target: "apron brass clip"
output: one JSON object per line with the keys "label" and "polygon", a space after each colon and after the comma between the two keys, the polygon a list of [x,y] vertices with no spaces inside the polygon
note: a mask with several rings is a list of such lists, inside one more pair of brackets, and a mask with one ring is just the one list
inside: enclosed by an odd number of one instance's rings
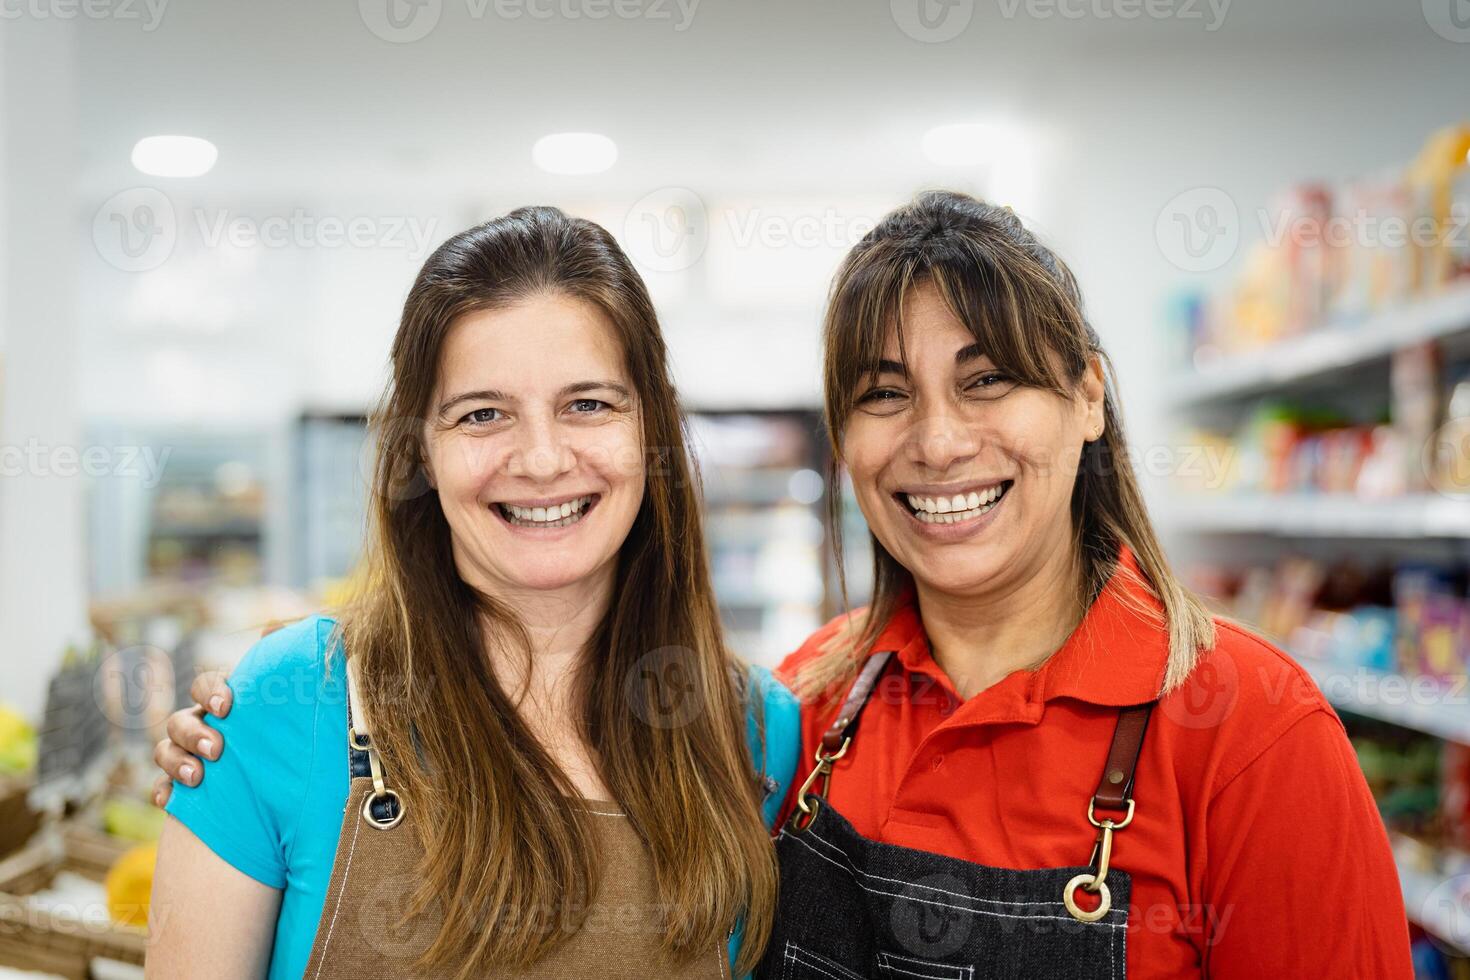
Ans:
{"label": "apron brass clip", "polygon": [[825,754],[820,744],[815,754],[816,765],[801,786],[796,797],[797,812],[792,814],[791,825],[794,829],[805,829],[815,817],[818,805],[818,800],[808,800],[808,795],[814,783],[820,778],[822,783],[819,799],[827,793],[833,763],[844,756],[852,742],[850,736],[843,740],[840,748],[835,753]]}

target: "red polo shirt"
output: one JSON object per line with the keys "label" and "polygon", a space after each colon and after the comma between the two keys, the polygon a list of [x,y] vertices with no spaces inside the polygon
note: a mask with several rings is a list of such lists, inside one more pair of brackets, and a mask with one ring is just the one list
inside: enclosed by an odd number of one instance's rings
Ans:
{"label": "red polo shirt", "polygon": [[[1279,649],[1235,625],[1217,620],[1218,642],[1183,685],[1154,709],[1136,771],[1134,821],[1115,835],[1112,864],[1132,875],[1126,958],[1130,978],[1213,978],[1398,980],[1412,978],[1405,908],[1384,827],[1340,721],[1307,674]],[[932,657],[916,606],[907,603],[884,629],[874,649],[898,651],[869,702],[847,755],[833,766],[830,803],[866,837],[993,866],[1027,869],[1082,865],[1089,861],[1095,830],[1087,821],[1087,806],[1099,780],[1120,707],[1155,699],[1167,658],[1167,633],[1128,606],[1125,596],[1159,610],[1136,576],[1137,562],[1125,547],[1116,572],[1075,632],[1037,671],[1016,671],[964,701]],[[803,707],[804,755],[796,785],[809,773],[819,737],[833,719],[845,688]],[[840,625],[840,617],[815,634],[778,669],[788,684]]]}

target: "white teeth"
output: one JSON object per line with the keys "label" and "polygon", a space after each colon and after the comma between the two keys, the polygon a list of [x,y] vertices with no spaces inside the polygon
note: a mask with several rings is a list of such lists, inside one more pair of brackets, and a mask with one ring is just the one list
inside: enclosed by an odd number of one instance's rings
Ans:
{"label": "white teeth", "polygon": [[946,524],[962,523],[988,512],[1003,494],[1003,484],[997,484],[984,491],[959,494],[949,497],[930,498],[909,494],[905,495],[915,517],[923,523]]}
{"label": "white teeth", "polygon": [[547,507],[523,507],[507,504],[500,505],[516,525],[523,526],[539,525],[549,527],[567,526],[579,520],[585,507],[589,505],[593,498],[589,495],[575,500]]}

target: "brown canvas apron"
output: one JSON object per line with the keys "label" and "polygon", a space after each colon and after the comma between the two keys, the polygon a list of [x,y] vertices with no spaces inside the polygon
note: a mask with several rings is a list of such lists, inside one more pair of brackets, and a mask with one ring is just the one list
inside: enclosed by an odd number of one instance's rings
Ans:
{"label": "brown canvas apron", "polygon": [[[376,977],[453,977],[455,969],[415,974],[412,966],[437,935],[443,917],[436,906],[404,921],[423,853],[411,816],[388,783],[361,707],[353,662],[347,660],[350,788],[333,869],[311,956],[304,975],[307,980],[359,980]],[[723,980],[730,976],[726,948],[722,945],[683,967],[668,962],[659,948],[658,898],[649,857],[627,818],[612,803],[581,801],[595,820],[599,856],[603,862],[600,888],[580,929],[548,956],[527,969],[494,971],[497,978],[586,978],[640,980],[652,976],[689,980]]]}

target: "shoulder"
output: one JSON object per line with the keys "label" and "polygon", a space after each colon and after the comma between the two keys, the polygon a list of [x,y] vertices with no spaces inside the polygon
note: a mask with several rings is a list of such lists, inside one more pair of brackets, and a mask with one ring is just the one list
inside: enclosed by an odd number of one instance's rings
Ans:
{"label": "shoulder", "polygon": [[279,689],[306,681],[313,690],[326,675],[327,651],[337,622],[330,616],[317,614],[289,623],[266,634],[253,644],[230,675],[229,683],[239,703],[251,693],[267,696],[272,687]]}
{"label": "shoulder", "polygon": [[796,697],[786,685],[767,668],[752,664],[748,669],[750,677],[750,695],[747,716],[747,732],[752,758],[767,783],[763,811],[768,826],[773,826],[783,800],[796,772],[802,743],[801,707]]}
{"label": "shoulder", "polygon": [[1321,751],[1336,754],[1345,736],[1340,720],[1309,674],[1291,656],[1271,642],[1233,621],[1216,617],[1217,640],[1213,649],[1203,654],[1186,681],[1161,699],[1156,714],[1177,741],[1189,746],[1187,753],[1203,767],[1207,792],[1217,791],[1276,745],[1304,719],[1316,718],[1309,730],[1317,732]]}

